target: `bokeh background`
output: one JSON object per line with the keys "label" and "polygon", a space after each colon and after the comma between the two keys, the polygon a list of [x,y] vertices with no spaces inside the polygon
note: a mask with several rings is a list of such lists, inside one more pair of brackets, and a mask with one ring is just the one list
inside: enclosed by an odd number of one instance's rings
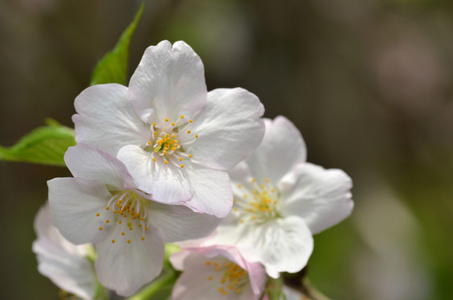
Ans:
{"label": "bokeh background", "polygon": [[[400,300],[453,299],[453,1],[446,0],[184,0],[149,0],[131,44],[130,73],[135,69],[145,48],[166,38],[171,41],[186,40],[201,57],[205,65],[208,89],[241,86],[257,94],[266,107],[266,118],[284,114],[301,130],[308,147],[308,160],[328,168],[342,168],[353,178],[355,210],[347,221],[316,236],[314,252],[308,266],[307,274],[313,285],[332,299]],[[141,2],[133,0],[0,0],[0,145],[9,146],[50,117],[72,128],[73,101],[76,95],[88,86],[91,73],[97,61],[113,46],[133,17]],[[0,299],[58,299],[58,290],[49,280],[38,273],[31,244],[35,237],[32,225],[35,214],[47,197],[46,181],[54,177],[70,175],[64,168],[0,162]]]}

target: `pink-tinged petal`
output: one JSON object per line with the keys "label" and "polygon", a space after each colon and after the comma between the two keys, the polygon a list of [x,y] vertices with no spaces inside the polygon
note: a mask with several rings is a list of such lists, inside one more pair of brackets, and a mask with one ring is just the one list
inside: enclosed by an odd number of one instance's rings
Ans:
{"label": "pink-tinged petal", "polygon": [[146,122],[151,122],[149,115],[150,109],[155,111],[156,116],[159,121],[168,118],[173,121],[178,120],[181,114],[191,119],[195,116],[202,110],[206,103],[207,92],[204,75],[204,68],[200,58],[192,49],[189,45],[181,41],[177,42],[172,46],[170,42],[166,41],[162,41],[158,45],[147,48],[136,70],[131,78],[129,86],[131,102],[136,112]]}
{"label": "pink-tinged petal", "polygon": [[126,166],[120,161],[114,157],[103,151],[84,144],[80,144],[69,148],[65,154],[65,162],[74,177],[80,177],[85,179],[98,180],[110,186],[118,188],[123,188],[125,183],[132,183],[132,179],[127,170]]}
{"label": "pink-tinged petal", "polygon": [[99,221],[96,216],[97,213],[104,210],[108,200],[111,196],[104,184],[98,181],[91,180],[87,180],[80,178],[56,178],[48,181],[49,193],[49,201],[53,220],[55,225],[59,230],[62,235],[72,243],[77,244],[94,243],[105,238],[105,231],[99,231]]}
{"label": "pink-tinged petal", "polygon": [[212,233],[221,221],[221,219],[211,215],[195,212],[185,206],[179,205],[166,205],[153,202],[150,205],[148,218],[153,226],[157,228],[160,235],[165,242],[172,242],[190,240],[205,237]]}
{"label": "pink-tinged petal", "polygon": [[190,178],[190,182],[193,190],[194,191],[192,199],[184,204],[195,211],[213,215],[219,218],[223,218],[228,214],[232,207],[233,201],[233,195],[229,177],[227,173],[222,171],[204,168],[195,165],[191,165],[186,168],[188,178]]}
{"label": "pink-tinged petal", "polygon": [[64,290],[74,294],[83,299],[91,299],[94,297],[97,280],[90,262],[84,257],[87,245],[75,246],[62,237],[58,230],[53,226],[48,205],[47,205],[40,209],[35,219],[34,225],[37,235],[37,239],[33,243],[33,252],[36,253],[38,262],[38,271],[43,275],[49,278],[55,285]]}
{"label": "pink-tinged petal", "polygon": [[264,132],[264,121],[260,118],[264,112],[264,107],[255,95],[241,88],[236,88],[232,89],[217,89],[208,93],[208,99],[207,104],[203,111],[194,119],[191,129],[192,132],[198,134],[198,138],[191,144],[187,148],[187,152],[193,154],[192,161],[201,165],[211,168],[222,170],[229,170],[252,153],[258,146],[261,142]]}
{"label": "pink-tinged petal", "polygon": [[186,170],[172,164],[164,164],[163,160],[159,159],[157,161],[153,161],[151,153],[145,151],[137,146],[129,145],[120,149],[117,157],[125,164],[135,183],[137,188],[151,195],[152,199],[159,202],[170,204],[182,203],[192,198],[193,192],[192,188],[186,174]]}
{"label": "pink-tinged petal", "polygon": [[[142,232],[135,230],[131,234],[126,237],[118,237],[118,234],[112,232],[109,238],[95,245],[98,255],[95,266],[98,277],[101,284],[121,295],[127,297],[132,295],[138,291],[144,284],[148,283],[158,276],[162,269],[165,245],[155,229],[151,228],[150,230]],[[141,239],[144,235],[144,240]]]}
{"label": "pink-tinged petal", "polygon": [[273,121],[266,119],[266,131],[262,143],[258,148],[246,161],[256,178],[258,182],[264,182],[265,178],[269,178],[271,182],[276,183],[286,174],[297,165],[306,161],[306,146],[298,129],[285,117],[278,116]]}
{"label": "pink-tinged petal", "polygon": [[78,114],[73,115],[73,120],[75,124],[75,136],[77,143],[86,143],[109,153],[115,156],[120,148],[125,145],[145,145],[150,136],[150,129],[136,114],[130,103],[128,88],[118,84],[105,84],[92,86],[84,90],[75,100],[75,108]]}
{"label": "pink-tinged petal", "polygon": [[[212,247],[184,249],[184,251],[173,254],[170,258],[171,263],[176,269],[184,271],[176,283],[173,290],[172,299],[217,299],[219,298],[232,300],[235,299],[241,299],[245,300],[252,299],[257,300],[264,289],[266,277],[263,267],[258,264],[251,264],[244,260],[235,247],[217,246]],[[236,278],[239,280],[245,280],[236,286],[233,282],[222,283],[222,278],[226,269],[223,265],[232,262],[248,272],[245,278]],[[219,291],[222,287],[226,294]],[[251,280],[256,290],[251,287]],[[240,291],[236,291],[236,287],[240,287]],[[233,289],[228,288],[227,285],[231,285]],[[218,272],[215,268],[219,268]]]}
{"label": "pink-tinged petal", "polygon": [[282,195],[282,214],[286,216],[294,215],[303,218],[313,234],[318,233],[338,223],[343,220],[351,214],[353,207],[350,190],[352,187],[352,182],[349,176],[339,169],[326,169],[313,164],[307,163],[298,167],[298,180],[294,186],[293,190],[286,195]]}

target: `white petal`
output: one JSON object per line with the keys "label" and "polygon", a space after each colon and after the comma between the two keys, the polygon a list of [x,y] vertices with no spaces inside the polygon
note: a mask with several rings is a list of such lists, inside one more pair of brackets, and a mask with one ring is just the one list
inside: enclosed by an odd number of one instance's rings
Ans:
{"label": "white petal", "polygon": [[264,112],[264,108],[257,97],[253,94],[241,88],[235,88],[233,89],[217,89],[208,93],[208,99],[206,107],[194,120],[191,131],[199,136],[194,143],[187,147],[187,152],[193,154],[192,161],[207,167],[223,170],[229,170],[253,152],[261,142],[264,132],[264,121],[260,118]]}
{"label": "white petal", "polygon": [[132,179],[127,170],[126,166],[120,161],[114,157],[103,151],[84,144],[80,144],[69,148],[65,154],[65,161],[67,166],[70,170],[74,177],[80,177],[85,179],[98,180],[106,184],[114,187],[123,188],[125,183],[132,183]]}
{"label": "white petal", "polygon": [[288,286],[283,286],[283,291],[286,297],[286,300],[300,300],[305,298],[305,296],[300,292],[299,291],[292,288],[286,287]]}
{"label": "white petal", "polygon": [[164,203],[181,203],[192,198],[193,192],[186,174],[186,168],[182,169],[171,164],[164,164],[162,160],[153,161],[151,154],[136,146],[129,145],[122,148],[118,153],[118,157],[126,166],[129,172],[132,176],[137,188],[142,190],[149,194],[156,201]]}
{"label": "white petal", "polygon": [[[277,278],[280,272],[285,272],[294,273],[304,269],[313,250],[313,239],[310,231],[303,220],[297,217],[289,217],[284,219],[277,219],[272,222],[267,223],[262,229],[261,234],[258,229],[250,238],[254,241],[255,246],[261,250],[260,256],[261,256],[260,262],[263,263],[270,277]],[[249,255],[254,256],[253,252]]]}
{"label": "white petal", "polygon": [[280,272],[288,272],[292,273],[300,271],[306,264],[313,249],[313,239],[310,231],[305,223],[301,218],[293,217],[283,218],[268,221],[262,225],[242,224],[236,224],[236,229],[231,223],[227,226],[221,224],[218,229],[218,235],[212,240],[205,245],[219,244],[236,245],[246,260],[250,262],[259,262],[264,265],[269,276],[274,278],[278,278]]}
{"label": "white petal", "polygon": [[[128,237],[119,238],[112,232],[109,238],[95,245],[98,255],[95,265],[99,280],[104,286],[114,291],[120,295],[127,297],[132,295],[138,291],[144,284],[148,283],[159,275],[162,269],[164,254],[164,243],[157,233],[155,229],[151,229],[142,233],[135,229]],[[117,238],[113,244],[111,240]],[[131,240],[128,244],[126,239]],[[141,240],[143,234],[145,239]]]}
{"label": "white petal", "polygon": [[209,169],[200,167],[195,165],[187,166],[187,174],[190,180],[193,191],[193,199],[183,204],[191,208],[195,211],[213,215],[219,218],[223,218],[228,214],[232,207],[233,201],[233,195],[229,177],[227,173],[223,171]]}
{"label": "white petal", "polygon": [[89,247],[85,245],[77,246],[72,244],[62,237],[58,230],[53,226],[48,205],[40,210],[35,220],[34,226],[38,237],[33,244],[33,252],[36,253],[38,261],[38,271],[43,275],[49,278],[55,285],[64,290],[72,293],[84,299],[91,299],[94,297],[96,285],[96,278],[91,263],[82,254],[86,252],[82,248]]}
{"label": "white petal", "polygon": [[241,184],[242,185],[245,181],[246,183],[249,178],[253,177],[249,167],[245,162],[246,161],[243,161],[238,164],[232,169],[228,172],[230,176],[231,181],[235,183],[235,185]]}
{"label": "white petal", "polygon": [[272,183],[276,183],[295,166],[306,161],[306,146],[298,129],[285,117],[280,116],[271,121],[266,118],[266,131],[262,143],[258,148],[246,161],[259,183],[264,182],[264,178],[269,178]]}
{"label": "white petal", "polygon": [[281,199],[282,203],[282,214],[287,215],[294,215],[303,218],[314,235],[336,224],[349,216],[352,211],[353,207],[350,190],[352,186],[352,180],[342,170],[334,169],[327,170],[319,166],[308,163],[298,167],[299,178],[292,191],[286,195],[282,195]]}
{"label": "white petal", "polygon": [[197,213],[186,207],[181,205],[167,205],[154,202],[150,204],[148,217],[152,225],[158,228],[159,233],[165,242],[171,242],[182,241],[201,238],[207,236],[212,233],[221,221],[219,218],[207,214]]}
{"label": "white petal", "polygon": [[204,76],[204,68],[200,58],[192,49],[189,45],[181,41],[176,43],[172,46],[168,41],[162,41],[158,45],[147,48],[141,60],[139,65],[131,78],[129,86],[132,105],[137,113],[146,122],[150,122],[149,115],[149,109],[154,110],[159,121],[168,118],[172,121],[178,120],[181,114],[191,119],[202,110],[206,102],[207,92]]}
{"label": "white petal", "polygon": [[151,135],[149,127],[137,116],[130,103],[128,91],[128,88],[117,84],[104,84],[90,87],[84,90],[75,100],[75,107],[78,114],[73,115],[73,120],[75,124],[75,136],[77,143],[86,143],[116,156],[117,152],[122,146],[130,144],[137,145],[145,145]]}
{"label": "white petal", "polygon": [[49,201],[51,208],[52,217],[55,225],[63,236],[71,242],[75,244],[94,243],[105,237],[105,231],[99,231],[99,221],[95,215],[104,209],[110,196],[104,184],[97,181],[86,180],[79,178],[56,178],[48,181],[49,193]]}

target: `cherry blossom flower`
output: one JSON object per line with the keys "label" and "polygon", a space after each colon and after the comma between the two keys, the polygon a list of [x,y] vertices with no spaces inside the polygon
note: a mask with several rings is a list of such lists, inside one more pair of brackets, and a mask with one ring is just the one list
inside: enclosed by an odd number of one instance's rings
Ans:
{"label": "cherry blossom flower", "polygon": [[277,117],[274,121],[266,120],[266,132],[262,143],[254,153],[230,172],[235,197],[233,211],[221,222],[216,237],[200,242],[202,246],[217,245],[236,245],[246,260],[263,263],[269,276],[277,279],[280,272],[298,272],[305,266],[313,249],[313,240],[312,235],[332,226],[344,219],[351,213],[353,206],[350,191],[352,184],[351,180],[343,171],[336,169],[326,169],[306,162],[306,148],[299,131],[290,121],[283,117]]}
{"label": "cherry blossom flower", "polygon": [[97,281],[92,264],[87,257],[93,250],[91,245],[87,244],[77,246],[66,240],[52,223],[49,207],[49,205],[44,205],[39,211],[35,219],[34,226],[38,239],[34,241],[32,249],[37,256],[38,264],[38,271],[43,275],[47,277],[56,285],[63,290],[67,291],[83,299],[94,299]]}
{"label": "cherry blossom flower", "polygon": [[260,143],[264,134],[264,123],[261,117],[265,111],[257,96],[241,88],[219,89],[207,92],[204,76],[204,68],[200,58],[186,43],[180,41],[172,45],[166,40],[156,46],[152,46],[147,49],[131,79],[128,87],[116,84],[108,84],[92,86],[83,91],[74,101],[77,114],[73,116],[77,142],[89,144],[116,156],[126,165],[138,188],[149,194],[157,201],[175,204],[183,203],[196,211],[212,214],[218,217],[225,217],[231,209],[233,196],[227,171],[249,155]]}
{"label": "cherry blossom flower", "polygon": [[171,299],[180,300],[205,299],[219,299],[258,300],[263,292],[266,281],[266,274],[262,265],[258,263],[249,263],[242,257],[235,247],[215,247],[195,248],[187,248],[170,256],[170,261],[175,269],[183,271],[182,275],[178,279],[174,286]]}
{"label": "cherry blossom flower", "polygon": [[82,144],[69,148],[65,155],[65,162],[75,178],[56,178],[48,182],[51,210],[56,226],[65,237],[74,244],[93,243],[97,251],[97,258],[95,265],[99,280],[103,285],[123,296],[129,296],[136,292],[139,288],[153,279],[161,272],[164,255],[164,242],[171,242],[193,238],[199,238],[210,234],[219,223],[219,219],[213,216],[194,212],[185,206],[163,204],[153,201],[152,195],[147,194],[134,187],[134,182],[123,163],[101,150]]}

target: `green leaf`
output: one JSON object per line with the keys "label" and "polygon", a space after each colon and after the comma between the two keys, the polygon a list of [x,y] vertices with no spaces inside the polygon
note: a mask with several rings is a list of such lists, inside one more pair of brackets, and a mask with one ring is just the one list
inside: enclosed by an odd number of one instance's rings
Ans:
{"label": "green leaf", "polygon": [[129,47],[130,41],[142,14],[145,5],[142,3],[133,21],[122,34],[118,42],[112,51],[108,53],[99,61],[94,70],[91,79],[91,85],[110,83],[118,83],[126,86],[127,71],[128,65]]}
{"label": "green leaf", "polygon": [[48,165],[65,166],[64,158],[64,154],[69,147],[75,145],[74,130],[64,126],[53,124],[54,125],[41,127],[34,130],[22,138],[13,146],[9,148],[4,147],[0,147],[0,160],[24,162],[29,162]]}

